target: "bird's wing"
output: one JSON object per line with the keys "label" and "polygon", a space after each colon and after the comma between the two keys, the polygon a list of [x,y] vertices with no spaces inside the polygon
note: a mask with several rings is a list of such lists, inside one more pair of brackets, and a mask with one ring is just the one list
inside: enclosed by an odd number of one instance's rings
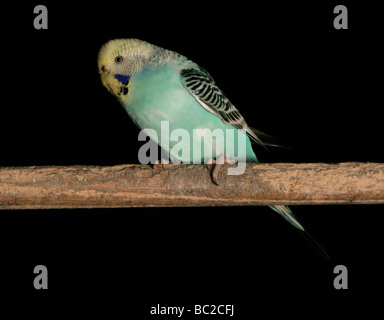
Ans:
{"label": "bird's wing", "polygon": [[218,87],[213,79],[208,72],[201,68],[187,67],[180,71],[182,84],[199,103],[203,107],[208,111],[218,116],[226,125],[232,125],[236,128],[241,130],[246,133],[249,137],[260,145],[265,146],[259,138],[248,126],[243,117],[236,108],[226,97]]}

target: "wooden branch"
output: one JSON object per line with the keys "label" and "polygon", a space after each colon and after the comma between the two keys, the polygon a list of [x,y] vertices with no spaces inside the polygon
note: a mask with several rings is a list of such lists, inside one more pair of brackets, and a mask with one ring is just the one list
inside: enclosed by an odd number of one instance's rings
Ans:
{"label": "wooden branch", "polygon": [[25,209],[142,207],[207,206],[243,206],[277,204],[307,205],[312,204],[384,204],[384,164],[376,163],[342,163],[338,164],[306,163],[299,164],[285,163],[267,164],[247,164],[246,172],[241,175],[227,175],[227,165],[222,167],[219,178],[220,187],[212,183],[209,170],[203,165],[166,165],[165,169],[153,170],[149,165],[121,165],[110,167],[91,166],[47,167],[16,167],[0,168],[0,209]]}

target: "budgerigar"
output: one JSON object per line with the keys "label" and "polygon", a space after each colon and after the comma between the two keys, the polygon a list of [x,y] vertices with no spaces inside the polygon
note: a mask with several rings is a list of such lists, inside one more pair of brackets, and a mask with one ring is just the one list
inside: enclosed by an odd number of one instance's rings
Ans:
{"label": "budgerigar", "polygon": [[[98,66],[102,83],[119,101],[135,124],[141,129],[152,128],[160,137],[161,133],[161,121],[169,121],[169,132],[175,129],[182,128],[188,131],[192,137],[193,130],[206,129],[212,130],[219,129],[224,131],[229,128],[234,129],[235,135],[244,135],[246,143],[245,162],[257,163],[258,160],[252,148],[251,140],[258,143],[263,144],[254,131],[249,127],[240,113],[218,87],[208,72],[187,58],[173,51],[167,50],[138,39],[116,39],[108,42],[101,47],[98,57]],[[303,233],[311,242],[315,243],[288,207],[283,205],[269,206]],[[195,163],[202,159],[194,159],[191,151],[188,160],[176,153],[172,155],[182,162]],[[172,142],[164,145],[159,141],[160,147],[171,152]],[[213,147],[213,161],[217,160],[220,155]],[[214,182],[217,178],[214,174]]]}

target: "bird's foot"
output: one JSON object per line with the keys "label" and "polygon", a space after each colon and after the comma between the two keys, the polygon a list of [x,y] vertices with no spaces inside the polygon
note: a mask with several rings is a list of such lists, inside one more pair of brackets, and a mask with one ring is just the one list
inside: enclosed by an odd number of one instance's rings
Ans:
{"label": "bird's foot", "polygon": [[206,169],[210,170],[213,164],[214,165],[216,164],[216,160],[212,159],[211,159],[209,160],[205,163],[205,165]]}
{"label": "bird's foot", "polygon": [[223,165],[224,164],[218,164],[216,163],[212,171],[212,179],[213,183],[219,186],[218,179],[220,170]]}
{"label": "bird's foot", "polygon": [[160,160],[156,160],[154,164],[152,165],[152,169],[154,170],[165,169],[165,165],[169,163],[162,159]]}
{"label": "bird's foot", "polygon": [[231,163],[230,160],[229,162],[225,156],[218,156],[220,157],[216,160],[212,159],[207,162],[206,165],[214,164],[214,167],[212,171],[212,179],[213,183],[219,186],[218,179],[221,167],[225,164]]}

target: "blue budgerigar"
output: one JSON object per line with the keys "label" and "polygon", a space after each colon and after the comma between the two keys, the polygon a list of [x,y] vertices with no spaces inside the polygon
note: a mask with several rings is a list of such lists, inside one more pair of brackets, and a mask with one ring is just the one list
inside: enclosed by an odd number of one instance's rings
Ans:
{"label": "blue budgerigar", "polygon": [[[257,163],[258,159],[253,151],[251,141],[264,145],[257,135],[248,125],[240,113],[222,92],[208,72],[187,58],[173,51],[167,50],[138,39],[116,39],[108,42],[101,47],[98,57],[98,66],[102,83],[120,102],[134,123],[141,129],[151,128],[161,137],[161,121],[169,121],[169,131],[180,128],[187,130],[193,138],[193,130],[208,129],[212,131],[216,129],[234,129],[235,135],[244,135],[246,152],[242,161],[250,163]],[[269,206],[294,226],[314,244],[325,256],[326,254],[308,234],[302,225],[287,206],[281,205]],[[194,153],[190,152],[186,157],[175,152],[172,156],[182,162],[193,163],[202,163],[204,159],[194,159]],[[221,156],[225,161],[230,162],[221,151],[216,150],[212,143],[212,160],[214,164]],[[160,146],[171,153],[173,145],[171,141],[166,144],[159,141]],[[212,179],[217,183],[217,171],[215,166]],[[235,136],[234,145],[238,141]]]}

